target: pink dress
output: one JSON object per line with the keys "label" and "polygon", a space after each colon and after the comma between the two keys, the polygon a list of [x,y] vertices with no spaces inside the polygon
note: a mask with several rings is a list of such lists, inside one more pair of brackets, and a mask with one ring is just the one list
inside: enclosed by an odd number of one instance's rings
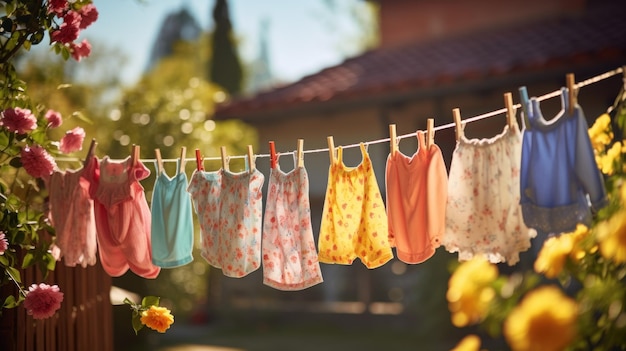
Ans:
{"label": "pink dress", "polygon": [[60,249],[60,253],[66,266],[72,266],[80,265],[84,267],[96,264],[96,231],[93,202],[89,193],[89,181],[83,177],[85,169],[78,170],[56,171],[51,175],[48,183],[49,193],[50,219],[56,231],[56,246]]}
{"label": "pink dress", "polygon": [[145,196],[143,188],[139,182],[147,177],[150,173],[146,167],[138,161],[133,165],[130,157],[120,161],[111,160],[106,155],[100,163],[96,158],[88,163],[87,170],[92,187],[91,192],[94,203],[95,216],[100,260],[105,271],[111,276],[115,277],[123,275],[129,269],[143,278],[154,278],[158,276],[160,268],[152,263],[151,250],[151,214]]}
{"label": "pink dress", "polygon": [[263,236],[262,243],[264,284],[280,290],[301,290],[323,282],[312,230],[309,197],[309,181],[305,167],[298,167],[288,173],[282,172],[277,165],[270,173],[266,206],[263,227]]}

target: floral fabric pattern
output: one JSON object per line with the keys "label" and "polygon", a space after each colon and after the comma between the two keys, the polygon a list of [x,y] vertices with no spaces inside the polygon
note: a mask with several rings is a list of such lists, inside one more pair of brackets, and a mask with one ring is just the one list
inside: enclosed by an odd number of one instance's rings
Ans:
{"label": "floral fabric pattern", "polygon": [[491,139],[468,139],[461,136],[453,153],[448,182],[448,200],[446,212],[446,232],[442,242],[448,252],[459,252],[459,260],[466,261],[477,255],[485,255],[492,263],[505,262],[514,266],[519,260],[519,252],[526,251],[530,246],[530,239],[536,235],[535,231],[528,228],[524,225],[520,204],[520,179],[521,133],[517,128],[509,129],[507,125],[502,133]]}
{"label": "floral fabric pattern", "polygon": [[278,165],[270,171],[262,244],[264,284],[280,290],[301,290],[323,282],[322,278],[312,231],[309,197],[309,181],[305,167],[299,167],[288,173],[281,172]]}
{"label": "floral fabric pattern", "polygon": [[231,277],[238,278],[245,276],[259,268],[261,264],[262,202],[262,186],[265,178],[260,171],[233,173],[222,169],[216,172],[195,171],[190,182],[188,190],[192,197],[195,209],[201,229],[201,254],[209,264],[217,268],[221,268],[224,275]]}

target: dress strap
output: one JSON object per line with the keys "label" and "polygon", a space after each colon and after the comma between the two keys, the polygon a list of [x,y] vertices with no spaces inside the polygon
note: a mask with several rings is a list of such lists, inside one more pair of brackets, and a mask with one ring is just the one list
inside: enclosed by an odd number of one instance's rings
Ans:
{"label": "dress strap", "polygon": [[337,149],[337,153],[336,164],[340,164],[342,161],[343,148],[342,146],[338,146]]}
{"label": "dress strap", "polygon": [[568,92],[568,88],[564,87],[562,87],[561,90],[561,95],[560,97],[562,110],[565,111],[569,111],[569,105],[570,105]]}
{"label": "dress strap", "polygon": [[423,131],[417,131],[416,134],[418,141],[419,148],[418,151],[425,150],[426,150],[425,138],[424,136],[425,132]]}

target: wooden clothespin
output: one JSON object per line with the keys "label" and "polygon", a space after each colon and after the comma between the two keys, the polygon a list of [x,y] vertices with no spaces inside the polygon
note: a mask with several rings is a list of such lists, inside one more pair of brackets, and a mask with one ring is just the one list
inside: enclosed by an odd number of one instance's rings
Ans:
{"label": "wooden clothespin", "polygon": [[397,151],[397,139],[396,128],[396,124],[391,124],[389,125],[390,143],[390,153],[393,157]]}
{"label": "wooden clothespin", "polygon": [[197,171],[202,171],[204,170],[203,163],[203,159],[201,155],[201,153],[199,149],[195,149],[195,153],[197,165]]}
{"label": "wooden clothespin", "polygon": [[296,158],[297,160],[296,164],[298,168],[302,167],[304,166],[303,151],[303,144],[304,140],[302,139],[298,139],[297,141],[297,145]]}
{"label": "wooden clothespin", "polygon": [[184,173],[185,172],[186,156],[186,147],[184,146],[182,147],[181,148],[181,152],[179,164],[179,168],[178,172],[180,173]]}
{"label": "wooden clothespin", "polygon": [[277,158],[275,148],[275,142],[273,141],[269,141],[270,155],[270,165],[271,169],[275,169],[277,164]]}
{"label": "wooden clothespin", "polygon": [[328,136],[327,139],[328,146],[331,165],[335,163],[336,158],[335,156],[335,152],[334,141],[333,136]]}
{"label": "wooden clothespin", "polygon": [[453,117],[456,128],[456,140],[458,141],[462,138],[463,134],[463,127],[461,119],[460,110],[459,108],[454,108],[453,111]]}
{"label": "wooden clothespin", "polygon": [[156,148],[155,150],[155,154],[157,162],[157,173],[160,174],[163,172],[163,163],[160,151],[160,149]]}
{"label": "wooden clothespin", "polygon": [[255,163],[253,149],[252,145],[247,145],[247,154],[249,165],[249,173],[251,174],[254,172],[255,168]]}
{"label": "wooden clothespin", "polygon": [[430,118],[428,119],[427,120],[427,131],[426,146],[427,150],[430,150],[430,148],[434,143],[434,119]]}
{"label": "wooden clothespin", "polygon": [[576,104],[577,106],[576,94],[575,81],[575,77],[573,73],[568,73],[566,76],[566,85],[568,89],[568,101],[569,99],[568,112],[569,114],[573,114],[575,109]]}
{"label": "wooden clothespin", "polygon": [[508,92],[504,94],[504,98],[505,106],[507,111],[506,115],[507,119],[507,124],[510,130],[511,129],[516,125],[516,120],[515,111],[513,106],[512,93]]}
{"label": "wooden clothespin", "polygon": [[87,164],[94,154],[95,153],[95,149],[97,145],[96,139],[94,138],[93,138],[90,144],[85,160],[83,164],[84,166],[87,165]]}
{"label": "wooden clothespin", "polygon": [[131,159],[133,168],[135,166],[139,160],[140,156],[140,146],[135,144],[134,144],[132,146],[132,152]]}
{"label": "wooden clothespin", "polygon": [[220,148],[222,164],[222,167],[224,171],[229,171],[229,161],[226,152],[226,148],[225,146],[221,146]]}

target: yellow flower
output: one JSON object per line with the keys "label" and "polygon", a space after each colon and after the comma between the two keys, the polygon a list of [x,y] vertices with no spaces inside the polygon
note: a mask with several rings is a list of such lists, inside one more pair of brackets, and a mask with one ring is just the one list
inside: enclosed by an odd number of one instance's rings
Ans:
{"label": "yellow flower", "polygon": [[555,286],[544,286],[529,292],[519,305],[514,308],[504,322],[504,335],[509,345],[513,351],[557,351],[562,350],[575,338],[578,307],[575,301],[565,295]]}
{"label": "yellow flower", "polygon": [[543,273],[548,278],[555,278],[560,274],[565,264],[567,257],[572,251],[574,244],[572,235],[563,234],[557,237],[551,237],[546,240],[543,245],[534,264],[534,268],[537,273]]}
{"label": "yellow flower", "polygon": [[460,327],[479,322],[485,317],[490,302],[496,293],[490,284],[498,277],[498,272],[496,266],[491,264],[481,257],[476,258],[462,263],[456,270],[449,280],[449,287],[446,296],[449,303],[449,309],[452,314],[452,322],[455,326]]}
{"label": "yellow flower", "polygon": [[626,209],[623,208],[607,220],[599,223],[598,223],[596,227],[600,250],[603,257],[610,259],[617,263],[626,263]]}
{"label": "yellow flower", "polygon": [[451,351],[479,351],[480,345],[481,345],[481,341],[479,337],[473,334],[469,335],[468,335],[461,340]]}
{"label": "yellow flower", "polygon": [[588,132],[592,145],[593,149],[597,152],[601,152],[604,150],[605,146],[609,144],[613,138],[613,134],[610,127],[611,120],[609,114],[604,114],[597,118],[593,125],[589,128]]}
{"label": "yellow flower", "polygon": [[615,162],[620,156],[622,152],[622,144],[618,141],[613,144],[611,148],[607,151],[605,155],[599,157],[599,166],[603,174],[612,175],[614,172],[614,166]]}
{"label": "yellow flower", "polygon": [[159,332],[164,333],[170,326],[174,322],[174,318],[171,313],[167,308],[152,305],[149,309],[142,312],[141,323],[142,323],[150,328]]}

